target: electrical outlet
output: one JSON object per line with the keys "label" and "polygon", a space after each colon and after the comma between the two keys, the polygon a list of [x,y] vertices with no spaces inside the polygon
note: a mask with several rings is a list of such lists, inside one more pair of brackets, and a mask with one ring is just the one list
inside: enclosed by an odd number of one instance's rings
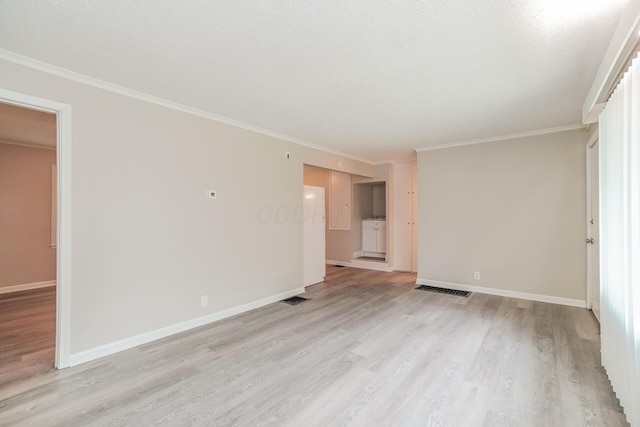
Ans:
{"label": "electrical outlet", "polygon": [[201,296],[201,307],[205,307],[208,306],[208,295],[203,295],[205,296]]}
{"label": "electrical outlet", "polygon": [[480,272],[476,271],[474,273],[474,279],[476,280],[480,280]]}

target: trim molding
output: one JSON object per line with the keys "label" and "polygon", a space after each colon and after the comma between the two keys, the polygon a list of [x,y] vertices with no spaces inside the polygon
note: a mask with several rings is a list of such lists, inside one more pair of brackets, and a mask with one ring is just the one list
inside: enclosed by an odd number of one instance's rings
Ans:
{"label": "trim molding", "polygon": [[201,326],[258,308],[305,292],[305,288],[299,288],[288,291],[245,304],[176,324],[145,333],[91,349],[70,355],[70,365],[74,366],[129,349],[163,338],[186,331]]}
{"label": "trim molding", "polygon": [[524,132],[502,135],[470,140],[454,142],[436,145],[415,148],[415,152],[420,152],[441,149],[477,144],[515,139],[561,132],[582,129],[586,128],[586,124],[572,124],[568,125],[555,127]]}
{"label": "trim molding", "polygon": [[599,129],[595,131],[587,141],[586,145],[587,149],[588,149],[592,148],[599,139]]}
{"label": "trim molding", "polygon": [[327,260],[326,259],[325,264],[330,265],[335,265],[348,267],[352,267],[352,266],[351,262],[337,261],[331,260]]}
{"label": "trim molding", "polygon": [[365,159],[315,144],[283,134],[205,111],[200,109],[194,108],[162,98],[151,95],[132,89],[95,78],[25,56],[16,53],[5,49],[0,49],[0,59],[77,82],[161,106],[230,125],[297,144],[371,165],[376,165],[373,161]]}
{"label": "trim molding", "polygon": [[389,272],[393,271],[388,262],[382,262],[372,261],[353,259],[351,262],[351,267],[378,271]]}
{"label": "trim molding", "polygon": [[400,159],[385,161],[378,161],[373,163],[374,166],[386,164],[388,164],[393,165],[391,164],[405,163],[416,162],[417,158],[414,149],[408,159]]}
{"label": "trim molding", "polygon": [[[592,169],[592,162],[595,148],[594,147],[598,140],[599,132],[594,133],[593,143],[590,141],[587,142],[586,151],[586,165],[585,169],[586,173],[586,237],[590,239],[593,235],[594,227],[591,223],[591,219],[593,219],[592,205],[594,190],[592,186],[592,175],[594,172]],[[594,290],[593,276],[594,244],[586,244],[587,256],[587,293],[586,308],[591,309],[595,318],[600,322],[593,311]]]}
{"label": "trim molding", "polygon": [[56,325],[55,365],[58,369],[68,367],[69,365],[71,320],[70,322],[71,302],[70,292],[71,288],[71,224],[71,204],[72,184],[71,180],[72,158],[72,109],[71,105],[0,88],[0,101],[18,106],[56,114],[57,148],[57,157],[58,225],[57,262]]}
{"label": "trim molding", "polygon": [[0,287],[0,294],[24,291],[43,288],[50,287],[56,287],[56,280],[49,280],[51,281],[46,281],[15,285],[4,287]]}
{"label": "trim molding", "polygon": [[416,282],[417,285],[427,285],[442,288],[447,288],[457,290],[467,291],[499,296],[549,303],[564,305],[582,308],[586,308],[586,301],[582,300],[536,294],[493,288],[454,283],[418,278]]}
{"label": "trim molding", "polygon": [[55,151],[57,147],[53,146],[43,145],[31,143],[15,141],[7,140],[0,140],[0,144],[12,145],[16,146],[20,146],[29,148],[42,149]]}

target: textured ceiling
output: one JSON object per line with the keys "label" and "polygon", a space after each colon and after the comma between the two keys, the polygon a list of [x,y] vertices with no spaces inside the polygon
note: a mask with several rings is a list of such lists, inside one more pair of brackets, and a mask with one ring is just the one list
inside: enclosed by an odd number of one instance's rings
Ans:
{"label": "textured ceiling", "polygon": [[246,2],[234,0],[62,1],[0,0],[0,48],[195,108],[374,161],[405,158],[414,148],[580,123],[582,104],[625,5],[626,0],[324,0],[261,0]]}
{"label": "textured ceiling", "polygon": [[7,104],[0,103],[0,142],[18,143],[52,147],[56,147],[56,116],[54,114],[23,108]]}

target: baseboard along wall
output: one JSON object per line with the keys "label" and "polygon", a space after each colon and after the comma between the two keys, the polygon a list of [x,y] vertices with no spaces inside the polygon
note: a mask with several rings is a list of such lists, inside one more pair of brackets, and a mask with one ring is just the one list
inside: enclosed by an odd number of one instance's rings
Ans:
{"label": "baseboard along wall", "polygon": [[30,283],[3,287],[0,287],[0,294],[24,291],[43,288],[56,286],[56,280],[49,280],[51,281],[46,281]]}
{"label": "baseboard along wall", "polygon": [[339,261],[331,260],[327,260],[326,259],[325,264],[330,265],[335,265],[339,266],[350,267],[352,266],[351,262]]}
{"label": "baseboard along wall", "polygon": [[305,288],[298,288],[293,290],[288,291],[245,304],[173,325],[138,335],[74,354],[70,355],[70,366],[74,366],[129,349],[163,338],[214,322],[261,307],[305,292]]}
{"label": "baseboard along wall", "polygon": [[506,297],[517,298],[527,300],[550,303],[583,308],[587,308],[586,300],[572,299],[568,298],[544,295],[493,288],[454,283],[418,278],[416,284],[421,285],[425,285],[443,288],[487,294]]}

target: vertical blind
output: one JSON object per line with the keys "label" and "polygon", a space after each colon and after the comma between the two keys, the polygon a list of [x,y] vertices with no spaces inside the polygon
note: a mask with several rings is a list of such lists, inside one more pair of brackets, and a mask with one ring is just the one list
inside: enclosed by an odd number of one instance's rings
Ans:
{"label": "vertical blind", "polygon": [[600,180],[601,196],[600,200],[601,272],[601,335],[602,363],[631,425],[640,427],[640,58],[637,56],[608,101],[600,117]]}

